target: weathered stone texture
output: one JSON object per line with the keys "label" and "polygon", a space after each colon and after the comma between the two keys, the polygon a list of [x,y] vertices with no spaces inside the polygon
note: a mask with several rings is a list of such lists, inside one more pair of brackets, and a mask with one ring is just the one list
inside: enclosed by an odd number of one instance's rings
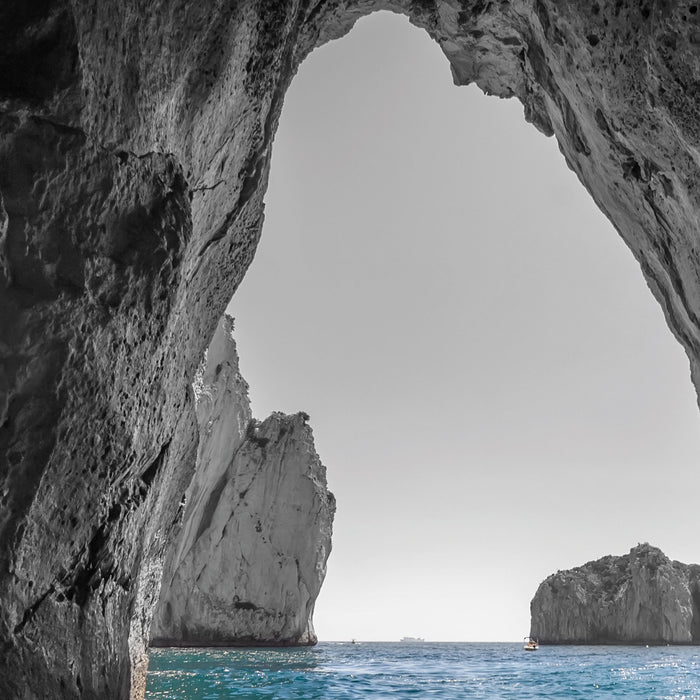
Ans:
{"label": "weathered stone texture", "polygon": [[151,632],[153,646],[230,645],[303,645],[316,643],[312,620],[314,604],[324,578],[330,548],[335,499],[326,486],[326,471],[314,449],[312,433],[304,414],[289,416],[277,412],[261,423],[252,419],[245,381],[239,373],[232,318],[222,318],[207,353],[206,362],[195,383],[200,441],[195,475],[189,489],[182,531],[168,559]]}
{"label": "weathered stone texture", "polygon": [[348,31],[357,18],[378,8],[404,12],[442,45],[457,83],[475,82],[485,91],[523,101],[526,118],[558,140],[564,157],[632,250],[673,331],[688,353],[694,381],[700,383],[699,139],[700,13],[693,1],[501,0],[311,0],[226,2],[179,0],[96,2],[92,0],[6,0],[0,4],[0,502],[0,697],[117,698],[141,687],[143,666],[134,671],[130,659],[142,658],[155,573],[193,465],[196,437],[190,384],[221,313],[252,259],[260,232],[271,145],[286,89],[299,63],[313,47]]}
{"label": "weathered stone texture", "polygon": [[531,603],[531,635],[546,644],[700,644],[700,566],[671,561],[657,548],[642,543],[623,556],[608,556],[576,568],[551,575],[540,585]]}

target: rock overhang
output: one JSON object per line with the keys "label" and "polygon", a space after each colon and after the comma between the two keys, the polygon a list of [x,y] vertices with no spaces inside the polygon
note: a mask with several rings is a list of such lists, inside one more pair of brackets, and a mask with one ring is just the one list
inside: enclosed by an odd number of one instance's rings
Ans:
{"label": "rock overhang", "polygon": [[698,228],[700,70],[698,6],[692,2],[607,3],[541,0],[345,2],[341,0],[224,3],[156,2],[140,5],[48,0],[32,7],[10,0],[0,8],[0,76],[0,317],[2,321],[0,427],[2,507],[0,519],[0,636],[6,648],[0,686],[10,697],[34,697],[53,683],[65,697],[121,697],[142,692],[144,647],[164,540],[177,525],[179,504],[190,475],[196,432],[190,383],[217,321],[252,260],[260,233],[271,146],[286,89],[301,61],[314,47],[348,32],[359,17],[383,8],[404,14],[442,46],[457,84],[474,82],[486,92],[522,101],[526,118],[545,134],[554,134],[568,163],[629,246],[690,361],[694,381],[699,382],[700,263],[695,233]]}

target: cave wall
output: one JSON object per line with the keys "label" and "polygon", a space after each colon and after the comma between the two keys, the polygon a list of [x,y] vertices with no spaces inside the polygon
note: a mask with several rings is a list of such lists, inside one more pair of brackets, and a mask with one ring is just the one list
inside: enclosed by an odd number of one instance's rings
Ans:
{"label": "cave wall", "polygon": [[125,698],[143,693],[146,637],[166,540],[178,525],[180,501],[192,473],[197,436],[190,385],[198,362],[227,303],[253,257],[261,229],[271,146],[285,92],[299,64],[312,48],[346,33],[358,17],[380,8],[405,13],[443,47],[457,84],[477,83],[485,92],[521,100],[527,121],[558,140],[564,157],[633,252],[674,333],[687,352],[696,386],[699,381],[700,264],[698,258],[700,16],[693,1],[583,0],[300,0],[272,3],[261,0],[162,0],[101,3],[85,0],[5,0],[0,7],[0,545],[0,697]]}

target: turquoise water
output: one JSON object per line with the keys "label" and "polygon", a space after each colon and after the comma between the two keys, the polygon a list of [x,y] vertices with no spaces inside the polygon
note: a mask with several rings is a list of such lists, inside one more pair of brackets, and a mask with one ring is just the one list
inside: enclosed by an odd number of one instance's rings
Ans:
{"label": "turquoise water", "polygon": [[524,652],[521,644],[440,643],[320,643],[317,647],[295,649],[153,649],[151,653],[146,697],[150,700],[163,699],[212,700],[231,698],[250,700],[266,699],[333,700],[426,698],[437,699],[478,698],[528,699],[541,698],[623,698],[652,700],[700,698],[700,647],[541,647],[537,652]]}

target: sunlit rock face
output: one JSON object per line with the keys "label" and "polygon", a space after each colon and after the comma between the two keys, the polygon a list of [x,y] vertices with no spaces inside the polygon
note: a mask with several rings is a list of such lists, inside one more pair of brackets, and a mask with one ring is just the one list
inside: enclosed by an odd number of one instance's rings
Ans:
{"label": "sunlit rock face", "polygon": [[303,58],[316,46],[346,33],[358,17],[380,8],[403,12],[441,44],[457,84],[475,82],[487,92],[522,101],[526,120],[558,140],[563,156],[627,243],[665,313],[669,327],[687,351],[694,380],[700,379],[699,143],[700,11],[693,1],[510,0],[315,0],[216,2],[182,0],[113,3],[90,0],[6,0],[0,4],[0,509],[0,697],[122,698],[143,693],[147,636],[166,542],[178,520],[178,508],[192,473],[197,442],[191,383],[216,324],[251,261],[260,233],[271,146],[286,89]]}
{"label": "sunlit rock face", "polygon": [[162,589],[151,632],[153,645],[308,645],[317,642],[312,623],[313,606],[324,578],[330,547],[335,501],[326,484],[326,471],[314,449],[313,437],[305,413],[289,416],[277,412],[261,423],[252,419],[245,380],[240,376],[231,319],[224,316],[216,331],[202,373],[195,382],[200,440],[195,476],[188,492],[183,529],[166,566]]}
{"label": "sunlit rock face", "polygon": [[540,585],[531,603],[531,636],[549,644],[700,644],[700,566],[671,561],[659,549],[642,543],[623,556],[608,556],[576,568],[551,575]]}

